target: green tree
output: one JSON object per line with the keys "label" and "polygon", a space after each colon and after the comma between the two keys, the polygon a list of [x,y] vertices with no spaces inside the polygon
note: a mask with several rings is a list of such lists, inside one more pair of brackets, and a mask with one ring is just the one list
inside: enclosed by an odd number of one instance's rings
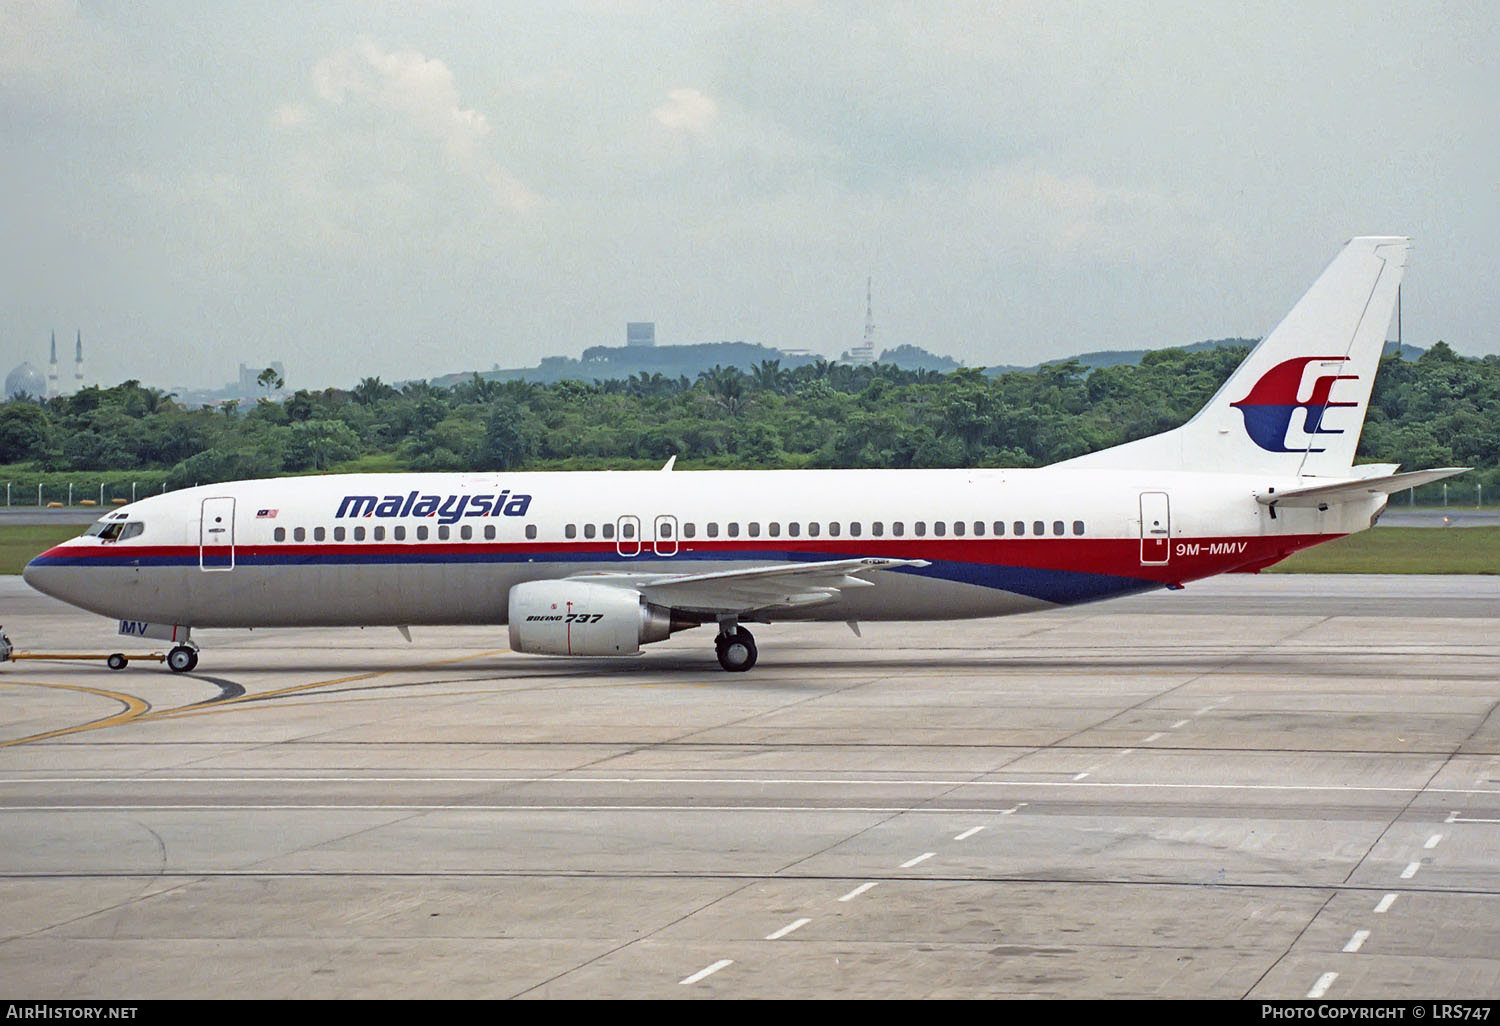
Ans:
{"label": "green tree", "polygon": [[289,425],[285,454],[285,468],[289,470],[326,470],[336,464],[353,458],[360,453],[359,436],[343,422],[335,420],[317,419],[295,422]]}
{"label": "green tree", "polygon": [[519,422],[521,418],[519,409],[513,404],[505,402],[497,402],[486,417],[483,441],[475,455],[475,469],[506,471],[520,469],[525,463],[531,453],[531,446],[522,431]]}
{"label": "green tree", "polygon": [[44,456],[52,438],[52,426],[48,414],[39,406],[29,401],[16,400],[0,404],[0,464],[37,460]]}

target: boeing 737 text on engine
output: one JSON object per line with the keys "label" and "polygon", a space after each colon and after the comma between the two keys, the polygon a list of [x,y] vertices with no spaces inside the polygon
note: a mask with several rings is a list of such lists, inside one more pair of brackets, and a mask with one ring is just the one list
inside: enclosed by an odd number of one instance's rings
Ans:
{"label": "boeing 737 text on engine", "polygon": [[1039,469],[775,471],[512,473],[324,476],[208,485],[150,498],[111,512],[80,537],[51,548],[25,567],[25,580],[44,593],[122,622],[122,631],[174,641],[167,664],[182,673],[199,661],[192,629],[317,626],[507,625],[513,651],[548,655],[627,656],[686,627],[714,625],[717,659],[726,670],[748,670],[758,657],[747,623],[978,618],[1050,608],[1183,584],[1219,573],[1257,571],[1298,550],[1370,527],[1392,493],[1459,473],[1459,467],[1403,473],[1394,465],[1354,465],[1354,457],[1409,246],[1404,237],[1362,237],[1350,241],[1281,323],[1253,350],[1196,417],[1177,429]]}

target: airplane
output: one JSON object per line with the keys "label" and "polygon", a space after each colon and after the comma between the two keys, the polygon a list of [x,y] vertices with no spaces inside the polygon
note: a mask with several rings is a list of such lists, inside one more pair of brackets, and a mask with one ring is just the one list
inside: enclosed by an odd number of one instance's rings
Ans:
{"label": "airplane", "polygon": [[334,475],[210,484],[151,497],[109,512],[82,536],[48,549],[24,567],[24,580],[43,593],[119,621],[121,634],[171,641],[166,664],[180,674],[198,665],[193,629],[393,625],[406,636],[414,625],[505,625],[514,652],[566,656],[630,656],[682,629],[713,624],[717,659],[725,671],[747,672],[759,658],[748,624],[795,620],[859,622],[987,618],[1170,588],[1225,572],[1258,572],[1298,550],[1371,527],[1392,494],[1469,468],[1399,472],[1398,465],[1353,463],[1409,246],[1404,237],[1360,237],[1349,241],[1305,295],[1188,423],[1166,432],[1036,469],[675,471],[672,458],[661,471]]}

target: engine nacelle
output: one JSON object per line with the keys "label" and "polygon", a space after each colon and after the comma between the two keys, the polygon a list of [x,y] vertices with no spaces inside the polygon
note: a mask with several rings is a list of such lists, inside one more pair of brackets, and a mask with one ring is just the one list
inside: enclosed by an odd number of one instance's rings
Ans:
{"label": "engine nacelle", "polygon": [[532,654],[586,656],[625,656],[637,654],[641,645],[666,639],[674,631],[697,624],[674,620],[667,608],[651,604],[635,589],[574,581],[531,581],[514,586],[509,593],[508,610],[509,645],[513,651]]}

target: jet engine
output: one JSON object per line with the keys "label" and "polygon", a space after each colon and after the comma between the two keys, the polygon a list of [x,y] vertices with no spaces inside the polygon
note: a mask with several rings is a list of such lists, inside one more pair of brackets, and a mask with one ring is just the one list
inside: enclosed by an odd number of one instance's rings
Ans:
{"label": "jet engine", "polygon": [[666,639],[672,633],[698,624],[673,617],[669,609],[649,603],[641,593],[633,589],[571,580],[525,582],[514,586],[509,593],[508,610],[509,644],[513,651],[531,654],[587,656],[624,656],[638,654],[641,645]]}

